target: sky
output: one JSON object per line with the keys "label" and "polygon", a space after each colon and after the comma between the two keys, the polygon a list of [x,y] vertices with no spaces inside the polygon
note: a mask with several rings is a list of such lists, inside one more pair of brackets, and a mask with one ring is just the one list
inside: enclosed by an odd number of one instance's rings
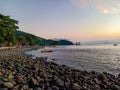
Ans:
{"label": "sky", "polygon": [[0,13],[11,16],[11,18],[15,19],[19,21],[19,30],[34,34],[40,37],[46,38],[47,39],[51,39],[58,38],[67,39],[75,42],[78,41],[86,41],[97,40],[116,39],[120,39],[120,0],[0,0]]}

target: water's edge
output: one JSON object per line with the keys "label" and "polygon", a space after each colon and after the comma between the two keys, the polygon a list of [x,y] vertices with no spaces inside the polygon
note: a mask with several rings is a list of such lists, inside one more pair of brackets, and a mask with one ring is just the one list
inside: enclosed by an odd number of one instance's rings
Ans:
{"label": "water's edge", "polygon": [[[77,49],[73,47],[67,47],[67,50],[65,46],[64,48],[62,47],[58,48],[58,47],[53,48],[47,47],[46,49],[55,51],[51,53],[41,53],[41,49],[34,51],[27,51],[26,54],[34,56],[33,58],[38,57],[44,57],[48,58],[47,61],[51,61],[56,63],[60,65],[65,65],[69,67],[71,67],[75,69],[91,71],[92,70],[99,72],[106,72],[116,75],[117,73],[118,75],[120,71],[119,52],[119,47],[115,48],[117,47],[102,47],[102,50],[100,46],[96,47],[88,47],[90,48],[82,47],[77,47]],[[74,51],[72,52],[71,53],[71,48]],[[112,61],[113,60],[115,61]]]}

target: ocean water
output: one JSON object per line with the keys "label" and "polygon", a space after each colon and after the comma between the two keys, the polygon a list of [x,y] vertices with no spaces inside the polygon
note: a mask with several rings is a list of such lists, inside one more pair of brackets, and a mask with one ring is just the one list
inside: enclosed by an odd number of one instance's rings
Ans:
{"label": "ocean water", "polygon": [[47,57],[48,59],[46,60],[51,61],[52,61],[61,65],[66,65],[73,68],[82,70],[86,70],[89,71],[94,70],[98,72],[108,72],[112,74],[116,74],[120,73],[120,46],[105,45],[103,46],[64,46],[48,47],[44,48],[47,50],[51,50],[54,52],[48,53],[41,53],[41,49],[34,51],[30,51],[26,52],[26,54],[30,54],[36,57]]}

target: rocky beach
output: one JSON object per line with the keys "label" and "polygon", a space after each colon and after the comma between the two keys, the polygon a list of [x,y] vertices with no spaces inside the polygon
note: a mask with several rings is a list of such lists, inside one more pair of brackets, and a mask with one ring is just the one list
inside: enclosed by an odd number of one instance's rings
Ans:
{"label": "rocky beach", "polygon": [[24,54],[26,50],[30,50],[34,47],[31,47],[27,48],[18,48],[6,49],[0,50],[0,90],[120,90],[120,74],[116,75],[113,75],[106,72],[100,73],[93,71],[87,72],[89,71],[82,71],[68,67],[64,65],[59,65],[53,62],[47,62],[47,58],[43,57],[35,58],[37,59],[32,59],[32,57]]}

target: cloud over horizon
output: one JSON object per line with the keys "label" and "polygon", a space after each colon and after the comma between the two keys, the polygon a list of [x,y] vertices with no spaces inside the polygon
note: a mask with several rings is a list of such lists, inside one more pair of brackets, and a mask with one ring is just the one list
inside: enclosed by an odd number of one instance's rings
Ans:
{"label": "cloud over horizon", "polygon": [[82,8],[89,8],[90,7],[95,9],[99,11],[104,14],[112,14],[119,13],[120,11],[120,1],[118,0],[69,0],[74,3],[78,6]]}

